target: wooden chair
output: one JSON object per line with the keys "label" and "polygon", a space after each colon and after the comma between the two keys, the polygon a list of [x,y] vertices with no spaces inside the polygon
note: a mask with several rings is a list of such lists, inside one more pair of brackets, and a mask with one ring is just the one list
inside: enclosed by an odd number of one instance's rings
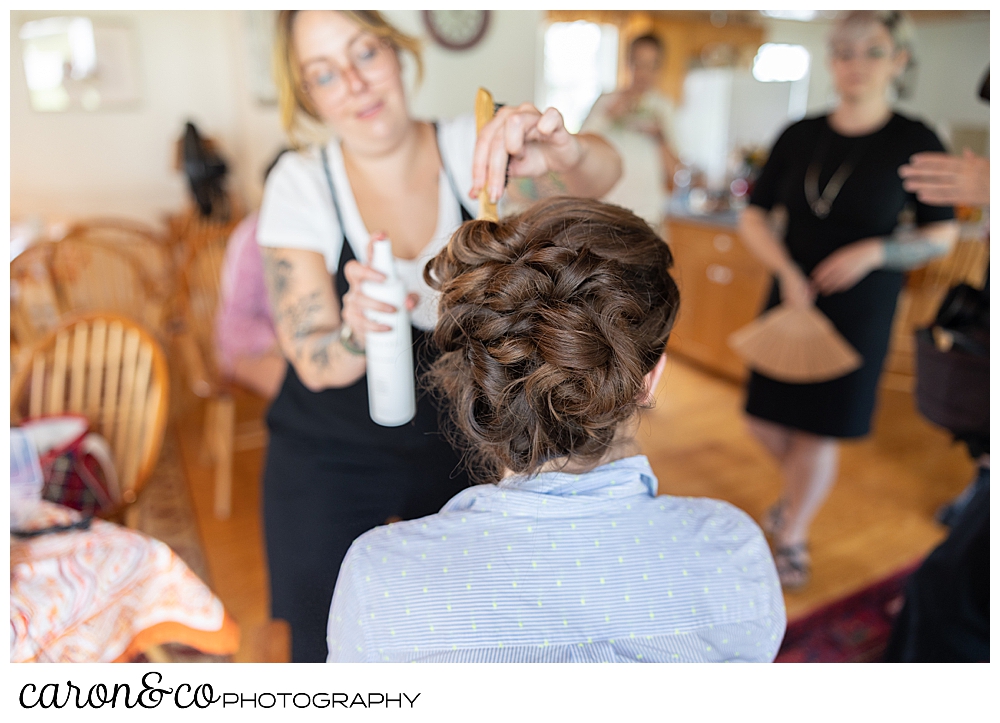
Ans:
{"label": "wooden chair", "polygon": [[106,245],[129,257],[143,268],[145,276],[159,298],[169,298],[173,292],[176,280],[176,269],[179,259],[175,259],[167,237],[146,224],[125,218],[97,218],[86,220],[73,225],[62,240],[81,241]]}
{"label": "wooden chair", "polygon": [[168,231],[168,243],[180,249],[180,259],[186,259],[192,249],[210,239],[215,238],[227,229],[231,231],[247,214],[245,207],[238,195],[228,192],[225,202],[208,217],[201,214],[196,204],[191,204],[182,212],[168,216],[166,220]]}
{"label": "wooden chair", "polygon": [[24,347],[32,344],[56,327],[63,312],[51,270],[51,262],[55,244],[41,243],[30,247],[11,261],[10,268],[11,287],[10,292],[10,320],[12,339],[17,345]]}
{"label": "wooden chair", "polygon": [[267,437],[260,419],[256,419],[237,425],[235,421],[235,405],[231,383],[220,374],[215,355],[215,319],[220,293],[221,274],[226,245],[237,221],[214,222],[210,219],[195,219],[187,227],[188,238],[183,242],[188,254],[181,271],[179,300],[181,321],[174,340],[192,392],[206,401],[202,455],[214,465],[214,514],[219,519],[227,519],[231,512],[232,488],[232,462],[234,452],[262,447]]}
{"label": "wooden chair", "polygon": [[172,283],[155,278],[147,268],[160,265],[138,260],[143,254],[122,244],[110,243],[75,236],[36,244],[11,261],[12,294],[11,299],[12,331],[21,345],[28,345],[50,331],[67,315],[97,312],[120,314],[132,318],[162,338],[167,328]]}
{"label": "wooden chair", "polygon": [[132,255],[111,245],[80,239],[64,239],[55,243],[51,262],[52,274],[65,313],[105,312],[119,314],[132,318],[157,335],[162,335],[165,330],[169,293],[158,288],[158,283]]}
{"label": "wooden chair", "polygon": [[947,292],[952,286],[965,282],[980,287],[985,279],[989,261],[989,246],[987,242],[977,239],[959,240],[950,254],[910,274],[906,285],[900,295],[894,320],[889,352],[881,384],[888,388],[911,391],[913,387],[915,371],[914,356],[915,352],[914,331],[930,324]]}
{"label": "wooden chair", "polygon": [[[83,414],[90,422],[91,430],[103,436],[109,443],[126,506],[134,502],[153,469],[162,445],[167,417],[169,379],[166,358],[159,344],[151,334],[133,320],[118,315],[90,314],[67,320],[31,348],[27,362],[11,383],[11,424],[17,424],[24,418],[67,413]],[[133,521],[126,510],[126,522]]]}

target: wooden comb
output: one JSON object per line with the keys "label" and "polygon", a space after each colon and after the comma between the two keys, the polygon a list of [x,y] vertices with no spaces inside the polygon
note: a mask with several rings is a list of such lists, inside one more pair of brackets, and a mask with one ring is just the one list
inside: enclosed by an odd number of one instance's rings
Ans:
{"label": "wooden comb", "polygon": [[[477,93],[475,103],[475,109],[477,136],[482,129],[495,116],[496,108],[491,93],[484,88],[480,87]],[[496,204],[490,200],[488,190],[485,186],[481,191],[479,197],[479,206],[478,219],[498,221]]]}

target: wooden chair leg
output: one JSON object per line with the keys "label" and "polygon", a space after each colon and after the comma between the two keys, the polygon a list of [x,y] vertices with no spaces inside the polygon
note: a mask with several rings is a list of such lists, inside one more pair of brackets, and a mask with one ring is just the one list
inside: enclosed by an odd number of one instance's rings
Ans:
{"label": "wooden chair leg", "polygon": [[137,504],[130,504],[124,511],[123,521],[125,526],[130,529],[138,529],[140,520],[140,514]]}
{"label": "wooden chair leg", "polygon": [[262,624],[245,628],[241,640],[241,647],[235,658],[235,662],[264,663],[287,663],[291,661],[291,637],[289,625],[286,621],[278,619],[272,619]]}
{"label": "wooden chair leg", "polygon": [[164,647],[160,645],[154,645],[143,652],[150,663],[159,664],[173,662],[170,656],[166,651]]}
{"label": "wooden chair leg", "polygon": [[226,395],[217,398],[217,408],[213,421],[215,428],[212,432],[213,440],[213,453],[215,468],[215,516],[219,519],[228,519],[231,511],[233,444],[235,405],[232,396]]}
{"label": "wooden chair leg", "polygon": [[268,433],[263,419],[254,419],[236,424],[234,430],[234,452],[237,452],[262,448],[267,446],[268,438]]}
{"label": "wooden chair leg", "polygon": [[205,406],[202,439],[201,447],[199,457],[202,464],[206,465],[214,462],[215,447],[216,447],[213,436],[217,428],[216,418],[218,414],[218,400],[215,396],[205,400]]}

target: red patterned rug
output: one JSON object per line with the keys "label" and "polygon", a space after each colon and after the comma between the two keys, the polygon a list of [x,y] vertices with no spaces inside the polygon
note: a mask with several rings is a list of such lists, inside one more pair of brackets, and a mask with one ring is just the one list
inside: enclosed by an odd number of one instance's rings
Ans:
{"label": "red patterned rug", "polygon": [[211,581],[186,477],[181,463],[179,444],[173,430],[168,429],[158,461],[137,502],[137,529],[165,543],[185,562],[192,571],[211,587]]}
{"label": "red patterned rug", "polygon": [[845,598],[840,599],[788,624],[784,639],[775,662],[878,662],[882,657],[890,636],[894,620],[902,605],[902,596],[906,580],[919,564],[918,562]]}
{"label": "red patterned rug", "polygon": [[[136,504],[139,530],[167,544],[188,566],[197,575],[211,587],[211,581],[187,481],[180,458],[179,443],[172,429],[168,428],[157,464]],[[175,662],[231,662],[232,656],[211,655],[179,644],[167,643],[137,656],[129,662],[150,663]]]}

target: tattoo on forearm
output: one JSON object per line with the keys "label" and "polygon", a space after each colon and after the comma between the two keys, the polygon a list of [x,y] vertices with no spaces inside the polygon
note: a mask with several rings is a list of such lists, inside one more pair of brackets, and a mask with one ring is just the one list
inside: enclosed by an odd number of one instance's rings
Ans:
{"label": "tattoo on forearm", "polygon": [[290,282],[290,278],[292,271],[292,265],[290,261],[279,256],[277,252],[271,249],[263,249],[263,257],[265,272],[265,279],[276,307],[287,293]]}
{"label": "tattoo on forearm", "polygon": [[285,307],[282,312],[283,318],[293,338],[297,340],[303,339],[313,333],[315,329],[315,318],[322,310],[319,291],[301,297]]}
{"label": "tattoo on forearm", "polygon": [[295,365],[305,365],[312,368],[312,372],[324,375],[344,361],[339,356],[338,330],[329,330],[329,324],[320,321],[324,314],[323,295],[320,290],[302,293],[295,287],[293,277],[294,270],[293,263],[280,255],[279,250],[263,249],[265,276],[272,302],[274,325],[291,346],[290,350],[285,346],[286,355]]}
{"label": "tattoo on forearm", "polygon": [[325,370],[329,368],[331,362],[330,355],[330,346],[337,338],[337,332],[328,332],[316,338],[313,343],[313,350],[310,356],[310,360],[318,370]]}
{"label": "tattoo on forearm", "polygon": [[313,352],[310,357],[310,360],[317,369],[325,369],[329,367],[330,362],[328,350],[326,346],[318,346]]}
{"label": "tattoo on forearm", "polygon": [[924,237],[915,232],[899,232],[883,240],[884,254],[883,268],[902,271],[913,269],[924,265],[934,259],[947,253],[947,248]]}
{"label": "tattoo on forearm", "polygon": [[316,331],[317,317],[322,311],[322,304],[320,300],[320,293],[316,291],[283,304],[277,302],[273,311],[275,327],[281,330],[290,337],[294,347],[294,353],[293,357],[296,361],[303,359],[304,345],[308,337]]}

